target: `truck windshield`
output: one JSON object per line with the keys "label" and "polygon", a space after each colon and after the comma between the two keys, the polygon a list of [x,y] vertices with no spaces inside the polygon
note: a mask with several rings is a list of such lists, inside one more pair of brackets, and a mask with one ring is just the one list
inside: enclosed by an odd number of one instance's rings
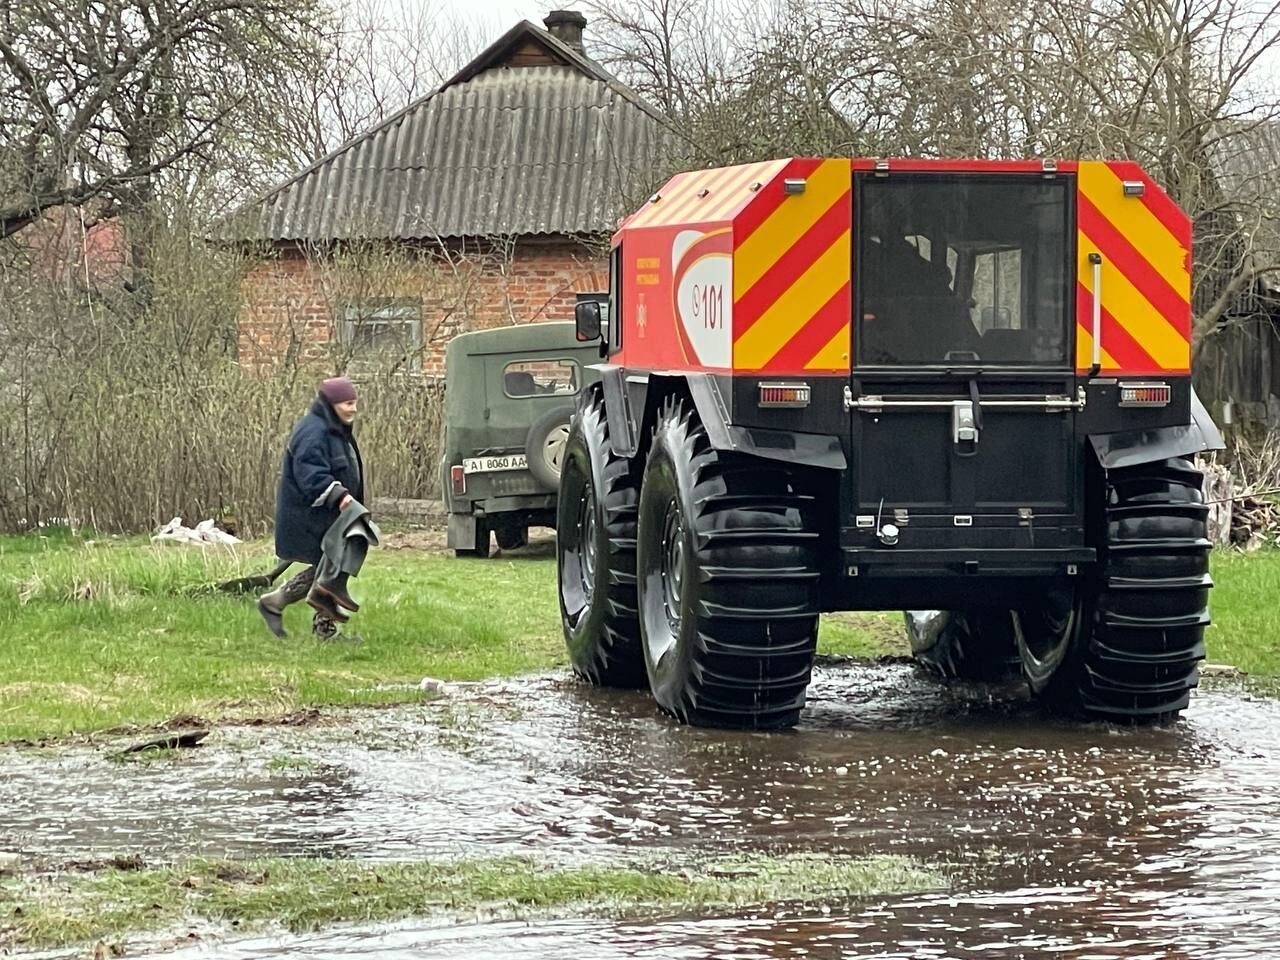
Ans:
{"label": "truck windshield", "polygon": [[856,358],[859,366],[993,365],[1068,366],[1070,345],[1068,263],[1070,251],[1069,178],[897,175],[861,178],[854,221],[858,236],[855,288],[858,297]]}

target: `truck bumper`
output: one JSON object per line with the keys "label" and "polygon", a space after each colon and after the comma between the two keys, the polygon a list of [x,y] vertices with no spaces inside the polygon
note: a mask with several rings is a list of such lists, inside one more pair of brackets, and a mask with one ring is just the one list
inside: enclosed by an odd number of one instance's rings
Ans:
{"label": "truck bumper", "polygon": [[951,549],[914,549],[845,547],[842,551],[845,577],[934,578],[964,576],[997,577],[1052,577],[1077,575],[1083,568],[1096,560],[1096,550],[1085,547],[1064,547],[1037,549],[1008,548],[986,549],[957,548]]}

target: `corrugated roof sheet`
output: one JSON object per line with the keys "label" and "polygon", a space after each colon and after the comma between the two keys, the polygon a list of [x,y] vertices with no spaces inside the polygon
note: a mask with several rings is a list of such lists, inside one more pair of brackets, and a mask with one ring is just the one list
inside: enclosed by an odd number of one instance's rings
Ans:
{"label": "corrugated roof sheet", "polygon": [[[611,233],[624,210],[643,199],[658,161],[665,128],[655,111],[590,61],[527,22],[517,26],[444,87],[335,152],[242,211],[232,232],[244,239],[328,240],[364,237],[443,238]],[[564,58],[566,65],[472,68],[531,33]]]}

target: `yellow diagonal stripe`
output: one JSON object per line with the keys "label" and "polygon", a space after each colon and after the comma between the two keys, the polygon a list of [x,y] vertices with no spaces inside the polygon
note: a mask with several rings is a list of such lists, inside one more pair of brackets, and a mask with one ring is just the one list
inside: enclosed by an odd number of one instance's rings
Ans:
{"label": "yellow diagonal stripe", "polygon": [[828,300],[849,280],[850,248],[850,233],[846,231],[774,302],[736,342],[734,348],[734,365],[747,369],[760,369],[787,344]]}
{"label": "yellow diagonal stripe", "polygon": [[1105,162],[1089,161],[1079,165],[1079,189],[1098,210],[1154,268],[1183,300],[1189,302],[1191,281],[1187,265],[1187,250],[1147,208],[1139,198],[1125,197],[1123,193],[1123,181]]}
{"label": "yellow diagonal stripe", "polygon": [[850,368],[851,330],[850,325],[846,324],[840,330],[806,365],[805,370],[846,370]]}
{"label": "yellow diagonal stripe", "polygon": [[[724,195],[727,189],[726,185],[734,180],[737,167],[711,169],[698,177],[691,190],[682,192],[680,197],[664,211],[661,222],[665,224],[693,223],[704,224],[712,222],[713,208]],[[710,191],[704,198],[697,196],[704,188]]]}
{"label": "yellow diagonal stripe", "polygon": [[720,171],[716,169],[692,171],[677,175],[659,192],[662,198],[658,203],[650,203],[631,226],[658,226],[678,222],[674,216],[674,212],[698,192],[703,183]]}
{"label": "yellow diagonal stripe", "polygon": [[775,211],[747,238],[736,248],[734,258],[734,298],[739,300],[783,254],[798,242],[805,233],[852,184],[849,161],[828,160],[821,163],[807,179],[805,193],[786,197]]}
{"label": "yellow diagonal stripe", "polygon": [[[1159,311],[1155,309],[1114,264],[1107,263],[1104,252],[1102,268],[1102,302],[1104,307],[1162,369],[1184,370],[1188,367],[1190,345]],[[1078,276],[1087,288],[1092,286],[1092,266],[1088,261],[1088,254],[1098,249],[1082,231],[1078,233]]]}
{"label": "yellow diagonal stripe", "polygon": [[[1092,350],[1093,342],[1091,332],[1078,324],[1077,329],[1077,361],[1076,366],[1077,370],[1088,370],[1092,365]],[[1101,352],[1102,370],[1119,370],[1120,366],[1104,347]]]}
{"label": "yellow diagonal stripe", "polygon": [[748,164],[737,167],[734,178],[722,186],[719,195],[704,214],[710,220],[721,220],[727,218],[739,207],[748,200],[758,195],[747,190],[750,184],[757,181],[766,183],[791,161],[781,160]]}

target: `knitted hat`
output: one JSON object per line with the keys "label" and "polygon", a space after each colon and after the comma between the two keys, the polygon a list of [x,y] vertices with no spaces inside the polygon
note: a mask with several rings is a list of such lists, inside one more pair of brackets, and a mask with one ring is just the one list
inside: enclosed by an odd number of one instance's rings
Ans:
{"label": "knitted hat", "polygon": [[320,385],[317,392],[331,404],[335,404],[356,400],[356,392],[354,383],[347,377],[335,377],[324,380]]}

